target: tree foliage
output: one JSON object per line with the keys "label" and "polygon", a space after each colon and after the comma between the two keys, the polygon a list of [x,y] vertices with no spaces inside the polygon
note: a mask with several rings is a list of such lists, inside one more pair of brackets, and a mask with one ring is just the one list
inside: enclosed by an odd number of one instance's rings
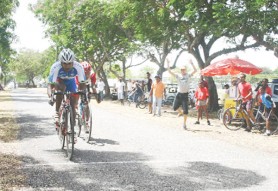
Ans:
{"label": "tree foliage", "polygon": [[15,26],[15,22],[12,19],[12,14],[17,6],[18,6],[18,1],[16,0],[1,0],[0,3],[0,53],[1,51],[0,58],[0,66],[4,66],[4,70],[7,66],[3,64],[7,64],[10,58],[10,56],[13,52],[11,48],[11,44],[12,42],[15,38],[14,34],[11,32],[13,31]]}
{"label": "tree foliage", "polygon": [[44,54],[30,50],[21,50],[17,55],[15,59],[9,65],[10,70],[14,75],[19,82],[23,82],[27,80],[27,81],[32,82],[33,86],[35,85],[34,80],[34,78],[42,75],[43,71],[45,71],[47,67],[47,63],[49,58],[46,58]]}

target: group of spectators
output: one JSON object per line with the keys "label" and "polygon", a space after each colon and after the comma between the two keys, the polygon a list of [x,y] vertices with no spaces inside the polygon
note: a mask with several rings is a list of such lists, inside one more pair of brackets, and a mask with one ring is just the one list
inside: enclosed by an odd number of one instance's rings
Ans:
{"label": "group of spectators", "polygon": [[270,123],[269,116],[271,111],[272,113],[275,107],[276,109],[276,105],[272,99],[272,91],[270,87],[268,85],[268,79],[266,78],[261,81],[255,90],[257,92],[255,96],[253,96],[253,94],[252,87],[250,83],[246,81],[246,76],[243,72],[239,76],[239,77],[233,77],[231,81],[231,85],[230,87],[227,83],[224,87],[225,90],[224,99],[230,98],[243,101],[242,102],[242,108],[246,110],[249,116],[245,115],[244,115],[246,127],[245,126],[245,131],[250,132],[252,129],[252,125],[253,125],[250,120],[251,119],[256,125],[256,120],[254,116],[253,111],[254,104],[263,112],[266,118],[266,131],[264,135],[270,136],[269,135],[271,134],[271,130],[269,124]]}

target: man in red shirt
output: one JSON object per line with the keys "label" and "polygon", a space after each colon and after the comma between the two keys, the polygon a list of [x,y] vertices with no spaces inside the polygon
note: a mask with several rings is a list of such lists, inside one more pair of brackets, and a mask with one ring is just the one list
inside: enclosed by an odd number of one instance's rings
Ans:
{"label": "man in red shirt", "polygon": [[196,122],[194,123],[196,124],[200,124],[199,120],[202,114],[202,110],[203,111],[206,113],[207,123],[209,126],[210,124],[210,123],[208,115],[207,107],[209,95],[208,89],[204,86],[204,82],[202,81],[199,82],[199,87],[196,91],[195,93],[196,103],[198,110],[198,117]]}
{"label": "man in red shirt", "polygon": [[249,117],[254,121],[254,122],[256,121],[254,115],[253,116],[252,105],[252,88],[250,83],[246,82],[246,75],[242,73],[241,75],[240,73],[240,82],[238,85],[239,95],[237,99],[239,100],[240,98],[242,101],[242,108],[246,110],[249,116],[244,115],[244,117],[246,121],[247,124],[246,131],[250,132],[251,131],[251,127]]}

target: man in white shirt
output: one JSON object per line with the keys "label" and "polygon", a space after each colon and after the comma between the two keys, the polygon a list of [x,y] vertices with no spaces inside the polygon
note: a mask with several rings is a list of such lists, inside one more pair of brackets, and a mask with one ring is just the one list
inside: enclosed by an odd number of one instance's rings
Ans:
{"label": "man in white shirt", "polygon": [[99,93],[100,96],[100,100],[103,101],[103,93],[105,85],[101,78],[100,78],[98,82],[97,83],[97,89]]}
{"label": "man in white shirt", "polygon": [[119,82],[117,82],[116,87],[118,96],[118,100],[120,100],[121,104],[124,105],[124,92],[125,84],[122,79],[123,78],[119,78]]}

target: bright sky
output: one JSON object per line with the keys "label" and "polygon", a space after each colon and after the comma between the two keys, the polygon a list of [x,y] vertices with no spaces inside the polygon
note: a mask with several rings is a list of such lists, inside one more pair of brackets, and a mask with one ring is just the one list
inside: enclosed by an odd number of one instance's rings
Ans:
{"label": "bright sky", "polygon": [[21,5],[17,8],[13,18],[15,19],[16,25],[15,33],[18,37],[18,41],[14,44],[13,43],[13,47],[17,49],[24,48],[32,49],[36,51],[42,51],[46,49],[50,46],[50,40],[45,38],[43,30],[44,30],[43,25],[34,15],[28,8],[28,4],[33,4],[37,2],[37,0],[19,0],[20,4]]}
{"label": "bright sky", "polygon": [[[42,51],[46,49],[50,46],[50,40],[45,38],[43,30],[44,30],[43,25],[34,15],[31,11],[28,10],[28,4],[34,4],[38,0],[20,0],[20,5],[17,9],[13,19],[16,21],[17,28],[16,26],[15,32],[19,39],[17,43],[13,44],[13,47],[17,49],[26,48],[35,50]],[[273,69],[278,68],[278,58],[274,57],[273,51],[266,51],[262,49],[258,50],[251,50],[251,49],[243,52],[235,53],[231,55],[227,56],[223,56],[222,58],[229,57],[236,55],[238,55],[240,59],[246,60],[252,63],[257,66],[262,67],[267,67]],[[179,60],[178,66],[183,65],[184,60],[188,59],[188,55],[184,53]]]}

